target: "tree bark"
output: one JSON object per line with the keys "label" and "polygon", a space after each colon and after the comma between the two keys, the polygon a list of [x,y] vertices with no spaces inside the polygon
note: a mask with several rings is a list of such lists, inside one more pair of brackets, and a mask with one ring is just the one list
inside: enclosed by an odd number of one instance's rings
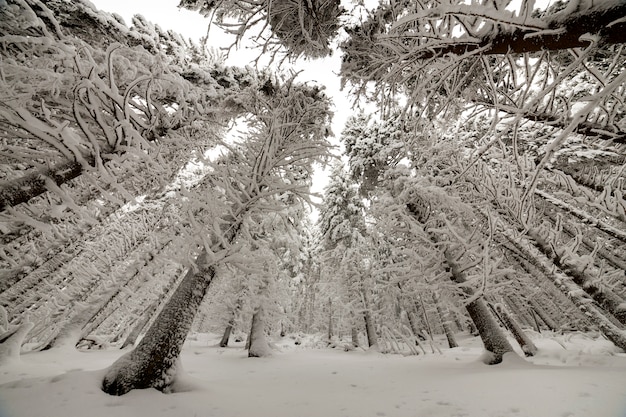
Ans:
{"label": "tree bark", "polygon": [[120,358],[111,366],[106,374],[102,383],[103,392],[113,395],[122,395],[134,389],[153,388],[163,391],[168,391],[175,379],[176,373],[176,365],[182,346],[191,327],[193,320],[215,274],[215,270],[208,258],[207,252],[203,250],[196,260],[197,269],[193,268],[189,270],[183,280],[137,347]]}
{"label": "tree bark", "polygon": [[549,315],[536,300],[531,299],[530,302],[532,307],[532,311],[537,314],[543,323],[552,331],[556,331],[559,329],[559,325]]}
{"label": "tree bark", "polygon": [[538,350],[530,338],[526,335],[521,327],[512,317],[506,310],[502,304],[496,304],[495,308],[498,313],[508,329],[509,329],[520,346],[526,357],[527,356],[534,356]]}
{"label": "tree bark", "polygon": [[440,298],[436,293],[433,293],[433,301],[435,304],[437,312],[440,318],[441,323],[448,342],[449,348],[454,348],[458,347],[458,343],[457,343],[455,338],[454,333],[450,324],[449,315],[447,308],[442,308]]}
{"label": "tree bark", "polygon": [[369,300],[365,293],[362,293],[362,297],[364,305],[363,317],[364,319],[368,345],[370,348],[378,344],[378,338],[375,329],[374,322],[372,317],[371,310],[369,304]]}
{"label": "tree bark", "polygon": [[606,313],[595,306],[593,300],[577,285],[571,280],[573,279],[561,271],[531,243],[520,237],[511,236],[510,231],[505,230],[503,234],[520,252],[524,254],[524,258],[540,271],[544,276],[552,281],[582,312],[605,336],[619,348],[626,350],[626,332],[616,326],[612,321],[607,318]]}
{"label": "tree bark", "polygon": [[219,346],[224,348],[228,346],[229,339],[232,331],[233,325],[232,323],[229,323],[226,327],[224,331],[223,335],[220,341]]}
{"label": "tree bark", "polygon": [[597,34],[603,43],[610,44],[626,43],[626,23],[622,20],[626,12],[626,3],[622,2],[609,3],[608,8],[601,3],[597,6],[577,11],[565,17],[557,13],[544,21],[550,29],[558,29],[554,31],[545,31],[520,28],[507,30],[503,28],[495,34],[491,33],[474,43],[441,43],[437,45],[429,46],[422,51],[412,54],[415,58],[420,60],[440,57],[450,54],[461,56],[481,48],[481,55],[500,55],[510,53],[519,53],[536,52],[544,50],[559,50],[588,47],[590,43],[583,34]]}
{"label": "tree bark", "polygon": [[328,305],[328,311],[329,309],[328,318],[328,339],[327,343],[330,345],[332,342],[333,331],[332,312],[332,300],[333,299],[329,298]]}
{"label": "tree bark", "polygon": [[[504,333],[497,323],[490,311],[483,297],[479,297],[466,304],[466,309],[478,331],[485,348],[489,354],[484,356],[483,361],[487,364],[497,364],[502,362],[504,353],[514,352]],[[459,266],[455,261],[453,256],[449,248],[445,248],[443,252],[446,268],[449,273],[452,280],[461,286],[463,290],[468,297],[474,297],[474,291],[466,285],[466,279]],[[415,201],[407,204],[407,208],[419,223],[424,224],[430,215],[430,206],[419,199]],[[437,244],[438,240],[434,233],[427,231],[430,239],[433,243]]]}
{"label": "tree bark", "polygon": [[[621,308],[625,300],[608,288],[603,288],[598,286],[594,281],[586,272],[581,270],[579,266],[574,263],[571,264],[562,258],[562,252],[553,249],[551,245],[546,240],[541,238],[540,234],[534,229],[530,228],[528,231],[529,236],[534,240],[538,249],[558,267],[562,269],[577,285],[594,299],[599,305],[613,316],[622,325],[626,324],[626,310]],[[592,265],[589,269],[593,270],[596,268]]]}
{"label": "tree bark", "polygon": [[[490,354],[484,357],[484,362],[488,364],[496,364],[501,363],[505,353],[514,352],[504,333],[497,323],[490,311],[484,299],[480,297],[467,304],[466,308],[470,316],[478,331],[485,348]],[[454,261],[450,253],[447,249],[444,254],[452,279],[459,284],[464,284],[466,280],[462,272],[460,272],[459,267]],[[473,290],[467,286],[463,286],[464,291],[469,298],[474,296]]]}

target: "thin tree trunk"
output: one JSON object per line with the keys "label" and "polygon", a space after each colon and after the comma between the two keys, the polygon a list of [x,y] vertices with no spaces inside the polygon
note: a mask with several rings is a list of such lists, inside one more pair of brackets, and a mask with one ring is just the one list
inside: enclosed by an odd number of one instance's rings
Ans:
{"label": "thin tree trunk", "polygon": [[626,232],[616,228],[608,223],[594,216],[589,214],[583,210],[577,208],[541,190],[535,190],[535,194],[563,210],[568,213],[573,215],[582,221],[604,232],[608,235],[619,240],[624,243],[626,243]]}
{"label": "thin tree trunk", "polygon": [[333,331],[332,312],[332,300],[330,297],[328,307],[329,311],[328,316],[328,344],[330,345],[332,342]]}
{"label": "thin tree trunk", "polygon": [[[433,331],[427,311],[425,304],[420,294],[419,297],[421,305],[423,312],[424,324],[425,324],[428,335],[432,340],[433,337]],[[416,311],[420,311],[417,305],[416,306]]]}
{"label": "thin tree trunk", "polygon": [[359,347],[358,333],[358,329],[356,325],[354,323],[351,327],[351,341],[353,346],[355,347]]}
{"label": "thin tree trunk", "polygon": [[362,298],[364,305],[364,309],[363,316],[365,324],[366,331],[368,343],[368,345],[370,348],[378,344],[378,340],[369,304],[369,300],[364,292],[362,294]]}
{"label": "thin tree trunk", "polygon": [[412,311],[407,311],[407,317],[411,331],[412,331],[415,337],[419,339],[420,335],[420,330],[417,322],[418,320],[415,313]]}
{"label": "thin tree trunk", "polygon": [[532,308],[531,307],[528,311],[533,319],[533,323],[534,329],[537,333],[541,333],[540,319],[538,315],[536,314]]}
{"label": "thin tree trunk", "polygon": [[520,325],[515,321],[502,304],[496,304],[495,308],[498,313],[508,329],[509,329],[520,346],[526,357],[527,356],[534,356],[537,352],[537,348],[532,341],[524,332]]}
{"label": "thin tree trunk", "polygon": [[549,315],[536,300],[531,299],[530,302],[532,309],[531,311],[539,316],[539,317],[548,328],[553,331],[557,331],[559,329],[559,325]]}
{"label": "thin tree trunk", "polygon": [[525,254],[524,258],[528,260],[531,264],[539,269],[543,275],[555,283],[558,288],[571,299],[574,304],[584,313],[587,318],[593,322],[608,339],[620,348],[626,350],[626,332],[616,326],[612,321],[607,318],[606,314],[595,306],[592,299],[577,285],[573,282],[572,278],[555,268],[554,264],[531,243],[526,241],[520,237],[516,237],[510,236],[510,232],[505,230],[504,234],[511,243],[517,247],[519,251]]}
{"label": "thin tree trunk", "polygon": [[508,307],[510,312],[512,312],[519,322],[528,326],[534,326],[534,320],[532,316],[528,313],[528,309],[524,306],[520,304],[519,299],[510,294],[503,297],[505,302]]}
{"label": "thin tree trunk", "polygon": [[[466,308],[479,333],[485,348],[490,354],[483,357],[483,361],[487,364],[497,364],[501,362],[505,353],[514,352],[505,335],[502,330],[498,325],[482,297],[478,297],[467,304]],[[449,249],[447,247],[443,252],[446,265],[446,270],[450,272],[450,278],[455,282],[460,285],[465,293],[469,298],[474,297],[474,293],[472,289],[466,285],[466,278],[455,261]],[[419,223],[424,224],[430,215],[430,206],[417,199],[415,202],[407,204],[407,208]],[[428,231],[430,239],[433,243],[437,244],[438,240],[434,233]]]}
{"label": "thin tree trunk", "polygon": [[449,316],[449,312],[445,309],[441,307],[441,303],[440,298],[436,293],[433,293],[433,301],[435,304],[437,312],[440,318],[441,323],[448,342],[449,348],[454,348],[458,347],[455,337],[450,324]]}
{"label": "thin tree trunk", "polygon": [[52,340],[51,339],[42,350],[45,350],[57,347],[70,347],[74,348],[83,337],[82,330],[89,322],[108,302],[116,293],[116,291],[112,291],[102,296],[97,302],[89,303],[80,303],[74,309],[74,315],[70,318],[67,321]]}
{"label": "thin tree trunk", "polygon": [[134,346],[137,340],[143,331],[149,323],[152,316],[158,307],[158,302],[154,302],[153,304],[148,307],[142,316],[134,325],[132,329],[121,345],[120,349],[124,349],[129,346]]}
{"label": "thin tree trunk", "polygon": [[219,346],[224,348],[228,346],[229,339],[233,328],[233,324],[229,323],[226,327],[220,342]]}
{"label": "thin tree trunk", "polygon": [[372,347],[378,344],[378,341],[370,311],[366,310],[363,314],[368,342],[368,347]]}
{"label": "thin tree trunk", "polygon": [[226,327],[222,338],[219,344],[220,347],[228,347],[229,338],[233,329],[238,315],[240,311],[243,306],[244,301],[243,301],[242,297],[238,297],[233,308],[232,315]]}
{"label": "thin tree trunk", "polygon": [[[573,282],[580,286],[580,288],[590,295],[600,306],[611,314],[620,324],[626,324],[626,311],[621,308],[624,302],[623,298],[613,292],[610,288],[602,287],[595,283],[591,275],[575,264],[570,264],[558,253],[554,250],[550,244],[543,239],[536,230],[528,229],[529,236],[534,240],[537,247],[544,255],[552,261],[568,275],[572,277]],[[594,266],[586,268],[591,270],[595,270]]]}

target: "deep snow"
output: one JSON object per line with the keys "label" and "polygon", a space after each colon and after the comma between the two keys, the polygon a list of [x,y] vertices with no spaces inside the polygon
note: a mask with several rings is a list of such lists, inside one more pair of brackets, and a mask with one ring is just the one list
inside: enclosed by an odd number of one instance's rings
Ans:
{"label": "deep snow", "polygon": [[273,341],[277,349],[271,358],[248,358],[240,343],[228,348],[216,347],[220,336],[200,334],[191,336],[183,349],[182,358],[185,375],[176,394],[163,394],[155,390],[137,390],[119,398],[104,394],[99,388],[104,369],[124,352],[114,349],[81,352],[71,349],[60,349],[22,355],[22,359],[0,366],[0,417],[87,417],[239,416],[272,417],[327,416],[378,417],[385,416],[454,417],[626,417],[626,356],[605,340],[578,333],[567,335],[532,335],[540,351],[537,356],[528,360],[508,356],[503,364],[488,367],[479,361],[482,350],[479,339],[459,334],[460,348],[445,349],[443,340],[438,344],[443,354],[433,353],[426,344],[427,355],[410,356],[314,347],[315,339],[308,337],[300,347],[289,337]]}

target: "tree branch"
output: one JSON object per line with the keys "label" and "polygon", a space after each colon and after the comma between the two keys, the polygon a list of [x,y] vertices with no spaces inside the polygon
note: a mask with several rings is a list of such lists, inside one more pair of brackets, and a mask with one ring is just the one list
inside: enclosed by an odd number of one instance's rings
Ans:
{"label": "tree branch", "polygon": [[[513,115],[519,115],[523,118],[535,122],[541,122],[553,127],[563,129],[571,123],[571,119],[558,116],[546,113],[536,112],[532,112],[500,104],[496,107],[492,102],[472,100],[476,105],[480,105],[491,108],[497,108],[497,110]],[[616,143],[622,144],[626,144],[626,132],[622,131],[611,131],[610,127],[597,123],[586,121],[582,121],[575,127],[574,132],[580,134],[590,137],[594,137],[603,140],[611,140]]]}
{"label": "tree branch", "polygon": [[490,34],[485,36],[475,43],[461,43],[462,39],[452,44],[429,45],[425,44],[426,49],[413,56],[418,59],[424,59],[440,57],[450,54],[460,56],[477,49],[484,48],[482,55],[491,55],[511,53],[537,52],[543,50],[558,50],[587,47],[591,42],[586,35],[597,35],[601,42],[608,44],[626,43],[626,3],[620,2],[608,6],[604,5],[590,8],[565,16],[557,14],[545,20],[549,29],[537,31],[526,28],[519,28],[512,30],[500,30],[496,35]]}

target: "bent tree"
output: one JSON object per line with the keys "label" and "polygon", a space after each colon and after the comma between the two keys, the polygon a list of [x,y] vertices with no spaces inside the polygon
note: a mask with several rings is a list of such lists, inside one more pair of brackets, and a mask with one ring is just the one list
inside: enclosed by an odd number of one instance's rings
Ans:
{"label": "bent tree", "polygon": [[11,327],[22,324],[27,310],[34,325],[25,341],[45,347],[82,336],[101,320],[119,336],[141,312],[125,301],[129,293],[142,289],[141,294],[153,292],[142,284],[148,282],[156,296],[176,281],[179,265],[164,262],[182,245],[190,228],[189,222],[179,222],[180,210],[172,193],[167,193],[180,185],[172,184],[189,160],[196,159],[218,143],[230,118],[243,113],[245,91],[259,91],[271,76],[248,69],[230,69],[197,52],[177,35],[160,30],[137,18],[131,30],[113,17],[97,11],[89,2],[11,2],[0,8],[2,72],[0,114],[0,159],[2,207],[0,214],[1,248],[0,255],[0,305],[5,307]]}
{"label": "bent tree", "polygon": [[[216,272],[216,266],[238,251],[237,239],[245,221],[249,216],[284,209],[286,204],[278,197],[289,193],[298,198],[307,198],[308,188],[307,178],[311,175],[313,162],[324,159],[328,147],[326,139],[330,114],[329,102],[319,89],[295,84],[292,78],[282,84],[277,82],[273,95],[266,99],[259,94],[249,98],[250,117],[247,124],[247,137],[241,142],[229,147],[227,153],[211,166],[215,169],[206,177],[206,194],[201,198],[210,228],[200,231],[202,243],[185,277],[142,340],[136,347],[115,362],[104,377],[102,389],[109,394],[122,395],[133,389],[153,387],[163,391],[169,390],[175,381],[178,356],[196,313]],[[215,198],[222,203],[217,207],[206,207]]]}
{"label": "bent tree", "polygon": [[[624,95],[626,79],[624,64],[624,17],[626,10],[623,2],[580,2],[558,3],[546,11],[533,10],[534,2],[524,1],[515,9],[498,2],[481,5],[465,5],[446,1],[419,3],[384,3],[370,13],[367,19],[348,29],[349,38],[343,42],[342,78],[358,94],[371,94],[378,103],[382,119],[391,120],[397,103],[402,102],[400,125],[407,125],[413,136],[399,145],[406,148],[407,165],[415,171],[408,178],[428,178],[446,194],[465,188],[460,197],[485,219],[497,220],[490,233],[507,255],[519,250],[510,246],[531,239],[552,262],[550,268],[561,268],[572,284],[558,288],[615,344],[624,348],[623,303],[623,269],[617,248],[623,248],[623,179]],[[592,190],[581,187],[582,177],[569,166],[591,164],[606,177],[606,184]],[[377,182],[376,169],[394,162],[392,154],[360,165],[360,177],[366,187]],[[460,150],[450,161],[436,161],[439,152],[456,148]],[[520,277],[529,278],[522,267],[533,268],[523,262],[510,265]],[[505,236],[511,225],[515,231],[508,242]],[[551,281],[546,269],[539,280]],[[431,142],[431,149],[419,146],[419,142]],[[501,277],[498,282],[505,285],[510,278]],[[596,238],[585,240],[586,233]],[[563,279],[554,280],[558,287]]]}

